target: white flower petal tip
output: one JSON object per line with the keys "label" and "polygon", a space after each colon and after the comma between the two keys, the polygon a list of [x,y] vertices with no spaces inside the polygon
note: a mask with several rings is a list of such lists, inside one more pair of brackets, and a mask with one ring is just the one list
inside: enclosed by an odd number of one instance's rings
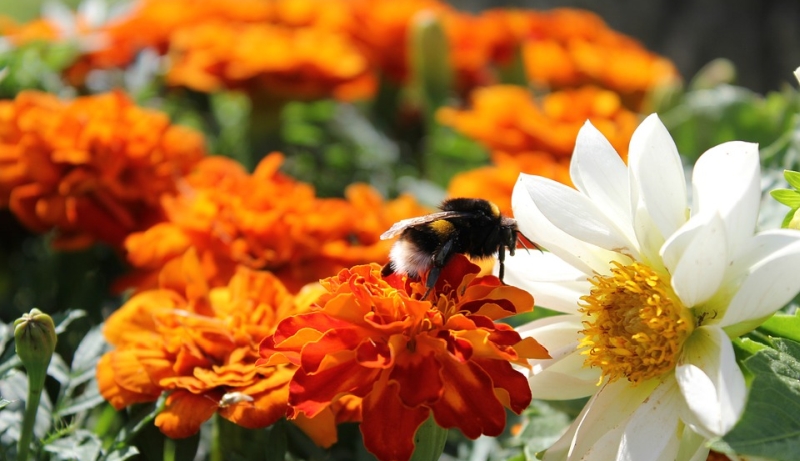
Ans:
{"label": "white flower petal tip", "polygon": [[648,257],[656,257],[661,244],[687,220],[687,192],[682,163],[675,144],[670,134],[655,114],[646,118],[633,134],[630,144],[629,159],[630,194],[634,228],[643,253]]}
{"label": "white flower petal tip", "polygon": [[692,335],[685,345],[680,364],[676,368],[676,379],[688,408],[688,414],[684,416],[685,420],[692,425],[694,430],[708,438],[723,436],[736,424],[744,409],[747,391],[744,377],[736,362],[732,344],[723,330],[717,327],[700,327]]}

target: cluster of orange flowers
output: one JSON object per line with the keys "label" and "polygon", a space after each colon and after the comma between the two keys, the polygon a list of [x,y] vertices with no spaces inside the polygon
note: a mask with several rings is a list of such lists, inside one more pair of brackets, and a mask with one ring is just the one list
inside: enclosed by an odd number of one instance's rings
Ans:
{"label": "cluster of orange flowers", "polygon": [[162,194],[175,192],[176,179],[187,173],[206,154],[202,134],[189,129],[171,125],[166,114],[137,107],[122,92],[78,98],[69,103],[45,93],[30,91],[18,94],[15,100],[0,101],[0,207],[9,207],[23,224],[38,233],[56,229],[56,245],[63,248],[81,248],[99,240],[118,247],[129,233],[146,228],[162,218],[160,202]]}
{"label": "cluster of orange flowers", "polygon": [[[160,287],[137,294],[106,320],[104,334],[115,349],[102,357],[97,366],[97,376],[100,392],[117,410],[136,403],[156,401],[164,391],[170,391],[165,408],[157,417],[155,423],[167,435],[174,438],[188,437],[198,432],[202,423],[216,413],[242,427],[257,428],[269,426],[285,415],[290,381],[295,369],[285,366],[255,367],[258,343],[274,331],[279,322],[286,317],[308,311],[312,302],[323,291],[319,285],[309,287],[296,296],[289,293],[275,276],[265,271],[255,272],[241,266],[226,286],[211,288],[205,283],[196,253],[191,250],[164,276]],[[330,411],[315,418],[300,418],[294,422],[322,446],[328,446],[336,440],[334,414]]]}
{"label": "cluster of orange flowers", "polygon": [[[78,26],[84,35],[101,33],[103,39],[75,65],[84,73],[92,68],[118,67],[130,63],[139,51],[148,47],[170,56],[169,82],[208,92],[223,88],[239,88],[293,98],[335,97],[349,99],[372,95],[379,74],[400,83],[408,81],[409,34],[420,17],[434,15],[442,22],[450,49],[449,59],[456,73],[458,89],[463,92],[478,85],[498,83],[500,70],[512,63],[517,55],[523,56],[527,78],[536,85],[559,88],[592,84],[618,91],[635,107],[646,92],[678,77],[671,62],[649,52],[636,41],[609,28],[598,16],[581,10],[559,9],[543,12],[497,9],[474,15],[461,12],[438,0],[245,0],[232,3],[224,0],[140,0],[131,13],[93,30]],[[17,44],[31,39],[57,39],[54,27],[38,21],[25,26],[0,26]]]}
{"label": "cluster of orange flowers", "polygon": [[396,275],[381,278],[381,267],[376,264],[353,267],[321,282],[327,291],[317,301],[318,309],[282,320],[274,334],[261,343],[259,367],[273,367],[291,363],[296,368],[289,387],[289,418],[314,418],[337,407],[341,398],[356,399],[360,404],[360,426],[366,448],[382,460],[408,460],[414,451],[414,432],[432,414],[439,427],[458,428],[469,438],[499,435],[505,427],[506,407],[519,414],[532,401],[527,379],[511,366],[529,367],[527,359],[549,358],[547,351],[532,338],[523,339],[511,326],[494,321],[533,309],[533,299],[526,291],[503,285],[495,276],[477,277],[480,268],[458,254],[442,271],[429,299],[422,298],[426,288],[423,281],[415,282]]}
{"label": "cluster of orange flowers", "polygon": [[529,90],[521,87],[500,85],[481,88],[472,92],[472,108],[463,110],[444,108],[437,113],[439,121],[478,141],[490,151],[494,165],[456,175],[451,181],[448,194],[455,197],[476,197],[489,199],[498,205],[505,213],[510,214],[510,202],[511,192],[520,172],[544,176],[569,185],[569,161],[579,129],[588,120],[603,133],[621,155],[626,156],[628,142],[638,123],[638,116],[624,107],[617,93],[589,86],[573,90],[563,90],[550,93],[537,100]]}
{"label": "cluster of orange flowers", "polygon": [[164,197],[165,221],[129,237],[125,243],[129,261],[140,270],[133,277],[136,287],[154,286],[161,271],[178,259],[190,248],[195,248],[200,256],[205,279],[215,286],[226,283],[239,265],[273,272],[294,291],[304,285],[354,264],[386,260],[391,242],[379,240],[380,235],[396,221],[429,211],[407,195],[386,203],[370,186],[356,184],[348,188],[345,199],[317,199],[312,187],[280,173],[279,169],[283,157],[276,153],[265,157],[252,174],[248,174],[237,162],[221,157],[210,157],[204,160],[179,185],[187,193]]}

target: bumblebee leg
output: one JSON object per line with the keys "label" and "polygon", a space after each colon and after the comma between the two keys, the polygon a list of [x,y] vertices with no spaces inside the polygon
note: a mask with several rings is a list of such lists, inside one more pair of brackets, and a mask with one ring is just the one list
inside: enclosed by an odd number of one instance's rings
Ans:
{"label": "bumblebee leg", "polygon": [[[505,249],[505,245],[500,245],[498,250],[499,272],[499,280],[503,283],[504,271]],[[512,256],[513,256],[514,251],[512,247],[509,251]]]}
{"label": "bumblebee leg", "polygon": [[427,290],[423,299],[426,299],[428,295],[433,289],[440,275],[442,269],[452,255],[452,252],[455,240],[451,238],[444,243],[435,253],[433,256],[431,268],[427,275],[426,286]]}

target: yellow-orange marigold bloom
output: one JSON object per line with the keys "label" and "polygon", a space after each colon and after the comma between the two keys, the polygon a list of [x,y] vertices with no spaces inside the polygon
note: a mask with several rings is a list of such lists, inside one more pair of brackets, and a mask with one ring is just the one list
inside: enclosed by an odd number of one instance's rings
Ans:
{"label": "yellow-orange marigold bloom", "polygon": [[[164,410],[156,417],[155,424],[167,435],[174,438],[186,437],[196,433],[202,423],[216,413],[245,428],[267,427],[286,414],[288,387],[293,371],[292,366],[254,367],[258,355],[257,346],[261,339],[273,332],[279,321],[289,316],[307,311],[310,305],[323,290],[320,286],[310,286],[297,296],[292,296],[275,276],[267,272],[255,272],[241,266],[225,287],[210,288],[205,284],[195,252],[189,251],[162,278],[160,288],[136,294],[106,321],[104,334],[115,349],[103,356],[98,364],[97,377],[101,393],[117,410],[138,402],[154,401],[164,392],[170,392]],[[301,424],[321,445],[330,445],[335,439],[334,417],[331,412],[318,420],[322,427],[305,419]]]}
{"label": "yellow-orange marigold bloom", "polygon": [[124,93],[117,92],[78,98],[68,103],[46,93],[27,91],[19,94],[14,100],[0,101],[0,206],[8,206],[23,224],[37,232],[56,229],[56,246],[73,248],[85,246],[97,240],[119,247],[129,233],[146,227],[161,218],[160,194],[174,191],[177,178],[183,175],[206,154],[201,133],[172,124],[164,113],[136,107]]}
{"label": "yellow-orange marigold bloom", "polygon": [[374,264],[353,267],[321,282],[328,292],[318,299],[318,309],[288,318],[279,324],[273,336],[268,337],[261,343],[259,367],[292,362],[297,368],[290,385],[290,417],[313,417],[329,408],[342,396],[354,396],[361,399],[361,428],[366,448],[382,460],[407,460],[413,455],[415,430],[432,414],[439,426],[447,428],[458,427],[467,437],[475,438],[482,434],[498,436],[505,426],[505,407],[519,413],[530,404],[531,394],[527,381],[512,365],[527,367],[527,359],[548,357],[547,351],[532,338],[522,339],[514,329],[495,320],[533,309],[533,299],[527,292],[502,284],[495,276],[477,277],[479,269],[462,255],[456,255],[443,269],[430,298],[421,299],[426,289],[423,281],[416,282],[397,275],[381,278],[381,266]]}
{"label": "yellow-orange marigold bloom", "polygon": [[133,234],[125,242],[129,262],[140,271],[135,282],[141,288],[152,286],[162,268],[191,247],[196,248],[201,259],[205,276],[212,286],[223,285],[239,264],[255,269],[271,270],[293,291],[306,284],[327,276],[353,264],[387,260],[391,242],[380,240],[379,236],[396,221],[428,212],[408,196],[386,202],[369,186],[355,185],[348,187],[346,199],[321,199],[316,197],[313,187],[282,174],[279,170],[283,157],[276,153],[265,157],[251,176],[233,160],[220,157],[209,157],[202,161],[182,183],[179,194],[165,197],[163,205],[168,219],[142,232]]}

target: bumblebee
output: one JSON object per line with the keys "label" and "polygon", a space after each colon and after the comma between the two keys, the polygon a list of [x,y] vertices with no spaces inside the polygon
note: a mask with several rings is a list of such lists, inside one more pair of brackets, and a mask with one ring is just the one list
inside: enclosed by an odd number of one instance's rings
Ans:
{"label": "bumblebee", "polygon": [[390,262],[383,267],[382,275],[387,276],[393,273],[406,274],[410,277],[419,278],[420,274],[430,269],[427,277],[425,298],[435,285],[442,269],[454,255],[459,253],[475,258],[486,258],[498,253],[499,265],[499,277],[502,282],[504,271],[505,249],[513,256],[515,251],[519,232],[515,219],[502,216],[498,207],[488,200],[469,198],[452,198],[444,201],[440,207],[442,211],[419,217],[402,220],[396,223],[379,238],[385,240],[400,235],[390,252]]}

